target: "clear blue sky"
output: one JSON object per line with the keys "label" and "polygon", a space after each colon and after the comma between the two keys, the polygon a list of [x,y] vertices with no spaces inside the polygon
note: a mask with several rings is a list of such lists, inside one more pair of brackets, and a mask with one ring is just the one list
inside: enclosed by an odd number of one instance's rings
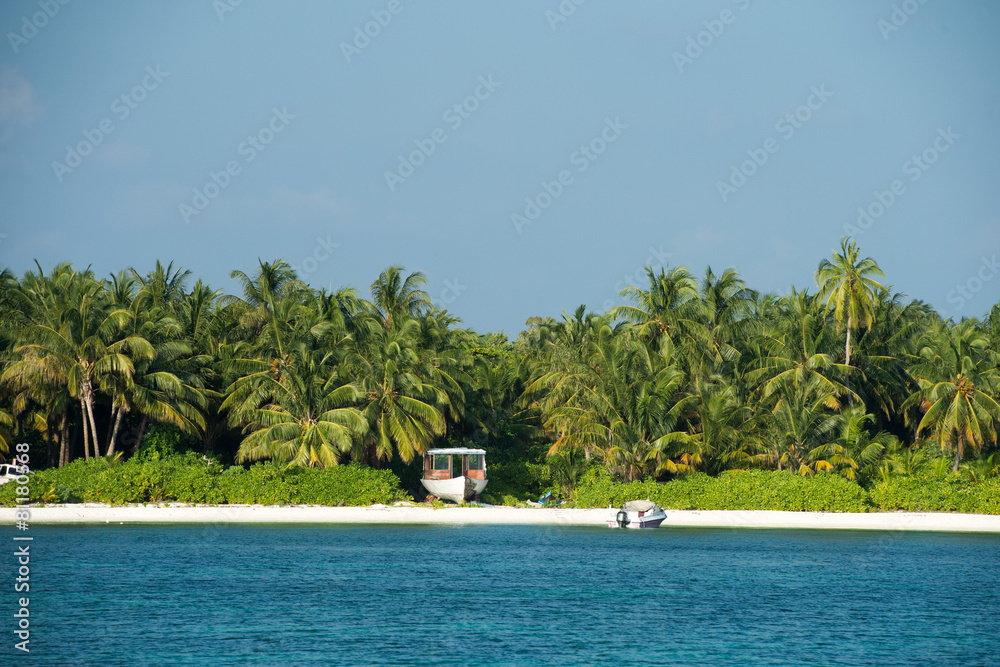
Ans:
{"label": "clear blue sky", "polygon": [[[982,315],[1000,296],[1000,271],[991,259],[1000,252],[1000,76],[1000,3],[987,0],[912,0],[619,2],[558,0],[499,2],[283,2],[256,0],[113,2],[4,1],[0,15],[0,264],[17,272],[66,260],[104,275],[132,265],[145,273],[157,259],[176,262],[220,289],[235,290],[228,273],[280,257],[295,265],[313,287],[356,285],[363,294],[381,269],[393,263],[427,273],[430,296],[478,331],[505,330],[514,336],[530,316],[558,316],[582,303],[603,312],[646,263],[686,264],[696,275],[734,265],[751,286],[768,292],[813,286],[814,270],[848,230],[879,263],[897,290],[955,315]],[[858,226],[859,207],[878,215]]]}

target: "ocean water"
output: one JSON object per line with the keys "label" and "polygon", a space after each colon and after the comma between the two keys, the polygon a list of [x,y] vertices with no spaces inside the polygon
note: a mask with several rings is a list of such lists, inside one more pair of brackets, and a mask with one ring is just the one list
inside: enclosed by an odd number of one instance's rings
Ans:
{"label": "ocean water", "polygon": [[[706,665],[1000,665],[1000,535],[725,529],[615,530],[585,527],[470,526],[82,525],[32,528],[30,655],[14,651],[10,612],[0,663],[32,665]],[[3,607],[12,612],[17,596],[7,593]],[[3,570],[14,571],[8,555]]]}

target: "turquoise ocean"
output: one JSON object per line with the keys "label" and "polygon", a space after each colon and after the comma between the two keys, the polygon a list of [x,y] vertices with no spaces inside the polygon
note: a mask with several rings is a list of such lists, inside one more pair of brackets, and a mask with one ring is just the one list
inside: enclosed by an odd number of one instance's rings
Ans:
{"label": "turquoise ocean", "polygon": [[[0,663],[32,665],[707,665],[1000,665],[1000,536],[979,534],[721,529],[610,530],[603,527],[220,525],[112,525],[32,526],[30,655],[15,651],[10,612]],[[17,598],[10,592],[4,606],[12,613]],[[13,581],[12,557],[5,568]]]}

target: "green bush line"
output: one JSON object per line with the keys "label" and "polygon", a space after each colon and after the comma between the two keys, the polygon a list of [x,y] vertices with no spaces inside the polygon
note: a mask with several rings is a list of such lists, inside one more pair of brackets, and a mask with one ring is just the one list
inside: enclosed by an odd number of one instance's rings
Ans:
{"label": "green bush line", "polygon": [[[188,454],[156,460],[133,461],[109,466],[104,460],[76,461],[61,469],[46,469],[33,475],[29,484],[29,501],[34,503],[100,502],[112,505],[155,502],[179,502],[193,504],[252,504],[273,505],[306,504],[337,506],[362,506],[408,499],[399,486],[399,480],[391,471],[374,469],[352,464],[323,469],[297,468],[286,469],[275,465],[258,463],[246,470],[239,466],[224,470],[219,464]],[[15,506],[15,483],[0,485],[0,506]]]}
{"label": "green bush line", "polygon": [[[78,460],[60,469],[45,469],[30,477],[29,498],[32,503],[100,502],[115,505],[156,502],[175,502],[218,505],[229,504],[360,506],[411,499],[401,490],[399,478],[390,470],[377,470],[354,464],[323,469],[287,468],[265,463],[227,469],[191,453],[150,460],[133,459],[125,463],[109,464],[105,459]],[[653,481],[618,483],[596,468],[586,474],[572,496],[575,507],[616,507],[628,500],[649,498],[667,509],[706,510],[765,510],[842,512],[914,511],[1000,514],[1000,478],[991,478],[978,484],[969,484],[955,477],[894,477],[866,489],[840,476],[824,473],[809,478],[773,470],[727,471],[716,477],[698,473],[664,483]],[[485,500],[507,505],[521,504],[526,493],[513,491],[522,483],[538,487],[547,476],[544,468],[536,464],[509,465],[506,471],[501,464],[496,486]],[[16,482],[0,486],[0,506],[16,506]]]}
{"label": "green bush line", "polygon": [[1000,478],[993,478],[976,485],[965,484],[956,479],[941,480],[930,478],[897,477],[874,485],[870,491],[838,475],[826,474],[804,477],[783,472],[759,470],[725,472],[714,478],[704,474],[689,475],[663,484],[651,481],[618,484],[596,470],[587,474],[573,494],[574,504],[579,507],[617,507],[631,499],[650,499],[666,509],[709,510],[762,510],[840,512],[863,512],[920,511],[1000,514]]}

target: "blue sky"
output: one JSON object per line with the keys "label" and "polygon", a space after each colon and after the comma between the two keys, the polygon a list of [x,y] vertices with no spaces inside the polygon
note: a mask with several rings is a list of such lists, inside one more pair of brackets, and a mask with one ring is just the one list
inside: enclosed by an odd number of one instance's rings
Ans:
{"label": "blue sky", "polygon": [[393,263],[427,273],[430,296],[476,330],[519,332],[528,316],[557,316],[583,303],[597,312],[617,304],[620,288],[641,281],[643,265],[686,264],[696,275],[734,265],[752,288],[777,292],[812,286],[815,268],[847,232],[880,264],[894,288],[953,316],[982,315],[999,297],[1000,104],[1000,2],[844,0],[836,2],[741,0],[613,3],[597,0],[482,2],[270,2],[251,0],[101,3],[6,0],[0,11],[0,265],[17,272],[66,260],[104,275],[132,265],[145,273],[157,259],[176,262],[220,289],[235,290],[228,273],[281,257],[315,287],[356,286],[363,294],[381,269]]}

